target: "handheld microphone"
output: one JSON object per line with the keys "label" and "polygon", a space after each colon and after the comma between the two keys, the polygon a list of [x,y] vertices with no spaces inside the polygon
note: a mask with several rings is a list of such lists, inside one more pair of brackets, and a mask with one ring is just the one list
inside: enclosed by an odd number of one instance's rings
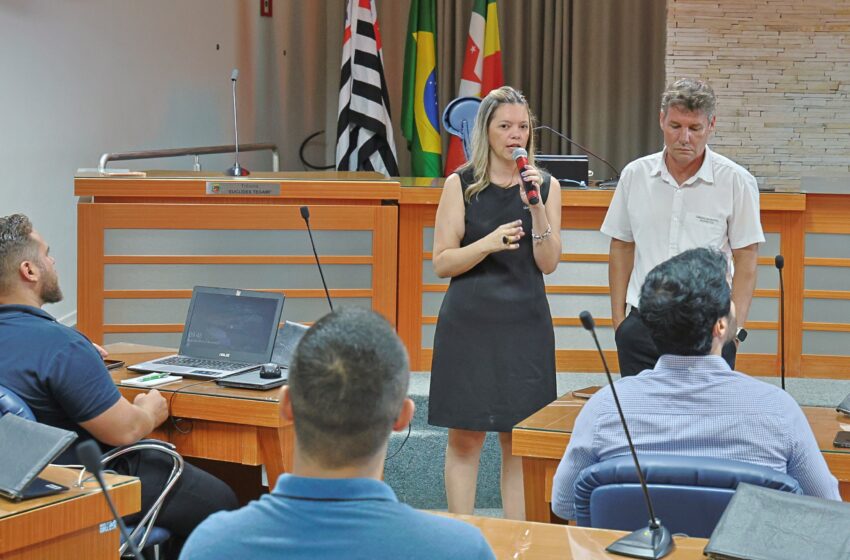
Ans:
{"label": "handheld microphone", "polygon": [[[530,205],[535,205],[540,201],[537,189],[534,185],[535,184],[525,181],[520,174],[520,181]],[[528,164],[528,154],[526,150],[522,148],[514,148],[512,156],[521,174],[523,172]]]}
{"label": "handheld microphone", "polygon": [[577,147],[584,152],[602,162],[614,171],[615,174],[613,178],[603,182],[600,184],[612,184],[616,186],[621,172],[611,163],[560,132],[546,125],[540,125],[532,129],[535,131],[543,129],[547,130],[555,134],[569,143]]}
{"label": "handheld microphone", "polygon": [[307,228],[312,249],[320,275],[325,293],[331,312],[334,311],[333,306],[327,285],[326,284],[319,258],[316,249],[309,220],[309,208],[306,206],[300,206],[300,213],[305,222]]}
{"label": "handheld microphone", "polygon": [[235,164],[223,172],[228,176],[246,176],[250,174],[248,170],[240,166],[238,159],[239,152],[238,129],[237,113],[236,92],[236,86],[239,73],[238,69],[234,68],[231,75],[232,89],[233,114],[234,118],[235,150]]}
{"label": "handheld microphone", "polygon": [[670,533],[655,516],[647,486],[630,434],[603,351],[597,337],[594,320],[590,312],[582,311],[579,316],[582,326],[591,333],[600,356],[602,360],[605,371],[626,437],[644,495],[650,519],[648,527],[639,529],[607,546],[606,551],[616,554],[636,558],[659,559],[672,552],[674,545]]}
{"label": "handheld microphone", "polygon": [[775,265],[778,271],[780,286],[780,350],[780,366],[781,388],[785,391],[785,344],[784,335],[785,331],[784,288],[783,275],[782,271],[784,267],[784,257],[781,255],[776,255],[775,260]]}
{"label": "handheld microphone", "polygon": [[110,510],[117,523],[122,536],[134,557],[140,560],[144,560],[143,556],[131,538],[122,518],[120,517],[110,496],[102,476],[101,451],[97,443],[93,440],[88,440],[77,445],[76,452],[77,456],[80,461],[85,467],[95,478],[102,490]]}

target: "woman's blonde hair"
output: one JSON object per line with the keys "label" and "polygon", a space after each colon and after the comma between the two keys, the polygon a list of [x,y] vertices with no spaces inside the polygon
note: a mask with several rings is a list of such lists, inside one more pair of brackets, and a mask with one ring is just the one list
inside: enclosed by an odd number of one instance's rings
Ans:
{"label": "woman's blonde hair", "polygon": [[503,104],[519,104],[524,106],[528,112],[529,118],[529,138],[525,148],[528,153],[528,160],[530,164],[534,164],[534,136],[533,129],[536,122],[525,98],[521,92],[509,86],[503,86],[491,91],[482,101],[479,107],[472,135],[472,151],[470,160],[456,170],[459,175],[470,168],[473,172],[474,180],[464,193],[465,200],[469,202],[471,198],[489,186],[490,149],[488,135],[488,130],[496,109]]}

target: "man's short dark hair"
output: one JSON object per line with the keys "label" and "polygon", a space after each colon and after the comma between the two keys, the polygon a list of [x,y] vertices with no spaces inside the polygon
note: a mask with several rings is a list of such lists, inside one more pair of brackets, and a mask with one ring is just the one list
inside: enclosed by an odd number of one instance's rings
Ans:
{"label": "man's short dark hair", "polygon": [[0,218],[0,293],[4,293],[12,287],[13,280],[22,261],[27,260],[37,260],[38,252],[37,242],[30,236],[33,230],[32,225],[28,217],[22,214],[14,214]]}
{"label": "man's short dark hair", "polygon": [[410,374],[406,350],[390,324],[378,314],[364,309],[348,308],[327,315],[315,323],[301,340],[295,352],[289,374],[289,389],[295,420],[295,430],[299,447],[303,452],[326,467],[334,468],[366,462],[384,447],[407,394]]}
{"label": "man's short dark hair", "polygon": [[713,337],[712,330],[718,319],[730,315],[731,293],[727,277],[727,259],[722,253],[704,248],[699,248],[686,251],[658,265],[647,275],[641,291],[639,312],[661,354],[686,355],[706,355],[710,353]]}

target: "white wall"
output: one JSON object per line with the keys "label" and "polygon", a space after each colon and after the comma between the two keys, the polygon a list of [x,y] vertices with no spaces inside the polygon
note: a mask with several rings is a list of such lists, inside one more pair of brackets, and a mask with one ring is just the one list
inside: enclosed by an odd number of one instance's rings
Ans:
{"label": "white wall", "polygon": [[[276,141],[282,111],[274,105],[281,87],[276,81],[275,50],[266,47],[282,19],[259,18],[258,2],[243,0],[2,0],[0,8],[0,216],[20,211],[29,215],[48,242],[56,258],[65,300],[47,310],[70,324],[76,321],[76,198],[73,194],[73,174],[78,167],[95,167],[101,153],[123,151],[232,143],[230,69],[240,67],[240,141]],[[111,166],[140,169],[191,168],[191,158],[115,163]],[[248,168],[270,170],[270,154],[258,153],[239,158]],[[209,156],[201,160],[206,170],[223,169],[233,163],[230,156]]]}

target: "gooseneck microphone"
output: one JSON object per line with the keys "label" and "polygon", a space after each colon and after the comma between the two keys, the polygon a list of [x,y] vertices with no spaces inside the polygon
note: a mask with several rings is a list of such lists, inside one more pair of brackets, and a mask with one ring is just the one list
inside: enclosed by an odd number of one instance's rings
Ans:
{"label": "gooseneck microphone", "polygon": [[85,467],[95,478],[102,490],[110,510],[117,523],[122,536],[134,558],[145,560],[134,541],[130,538],[129,533],[113,502],[110,497],[105,483],[102,476],[101,451],[97,443],[93,440],[88,440],[79,444],[76,449],[77,456],[80,461]]}
{"label": "gooseneck microphone", "polygon": [[250,174],[248,170],[240,166],[238,159],[239,152],[238,129],[237,113],[236,92],[236,86],[239,74],[239,70],[234,68],[231,75],[234,124],[235,146],[235,162],[233,166],[224,171],[225,175],[232,176],[246,176]]}
{"label": "gooseneck microphone", "polygon": [[781,388],[785,391],[785,371],[786,367],[785,362],[785,339],[784,341],[785,326],[784,284],[783,279],[784,257],[781,255],[776,255],[775,260],[775,265],[778,271],[780,288],[780,366]]}
{"label": "gooseneck microphone", "polygon": [[[535,205],[540,201],[537,189],[534,184],[526,181],[520,176],[520,181],[530,205]],[[512,153],[512,157],[516,163],[518,169],[521,174],[526,168],[528,164],[528,154],[526,150],[522,148],[515,148]]]}
{"label": "gooseneck microphone", "polygon": [[546,125],[540,125],[532,129],[535,131],[543,129],[547,130],[555,134],[569,143],[577,147],[584,152],[602,162],[614,171],[615,175],[610,179],[602,183],[611,183],[616,184],[620,176],[620,171],[615,166],[605,159],[591,151],[587,148],[558,131]]}
{"label": "gooseneck microphone", "polygon": [[662,558],[672,552],[674,545],[670,533],[655,516],[647,486],[630,434],[626,421],[607,363],[596,333],[594,320],[589,311],[582,311],[579,316],[582,326],[591,333],[600,356],[602,360],[608,381],[626,437],[644,495],[650,519],[648,527],[639,529],[609,545],[605,550],[614,554],[636,558],[657,559]]}
{"label": "gooseneck microphone", "polygon": [[334,310],[328,288],[324,277],[323,272],[314,242],[311,228],[309,220],[309,208],[306,206],[300,206],[300,213],[305,222],[307,228],[312,249],[322,282],[325,293],[331,312],[335,311]]}

